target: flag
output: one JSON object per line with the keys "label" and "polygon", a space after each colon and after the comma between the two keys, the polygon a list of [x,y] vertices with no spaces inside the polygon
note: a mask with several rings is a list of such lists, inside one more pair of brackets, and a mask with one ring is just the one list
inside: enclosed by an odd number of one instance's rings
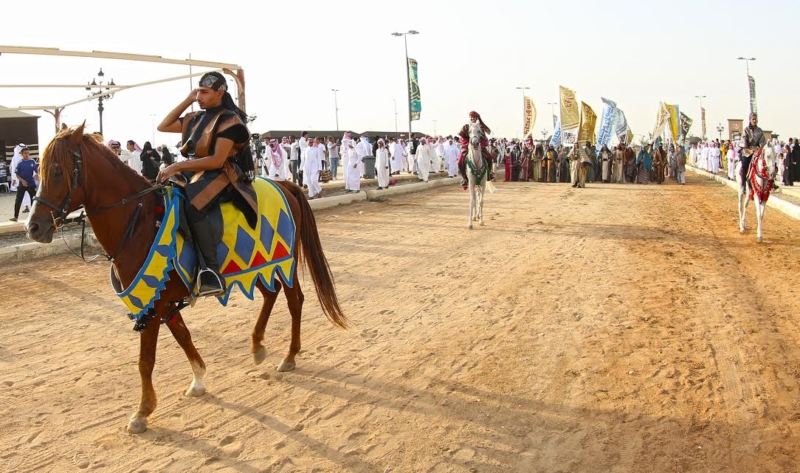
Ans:
{"label": "flag", "polygon": [[558,119],[556,115],[554,113],[552,117],[553,125],[553,127],[554,131],[557,125]]}
{"label": "flag", "polygon": [[408,63],[409,91],[410,102],[409,105],[411,112],[411,120],[420,120],[421,114],[421,99],[418,81],[418,64],[416,60],[409,58]]}
{"label": "flag", "polygon": [[561,145],[561,127],[560,123],[557,122],[556,124],[554,133],[550,141],[550,145],[556,148]]}
{"label": "flag", "polygon": [[618,140],[623,143],[629,144],[631,143],[628,139],[628,134],[629,130],[628,126],[624,112],[621,109],[617,108],[615,109],[614,124],[614,132],[616,135]]}
{"label": "flag", "polygon": [[680,130],[680,118],[679,109],[677,105],[664,105],[669,113],[668,121],[669,127],[672,137],[673,142],[678,142],[681,135]]}
{"label": "flag", "polygon": [[610,100],[601,97],[601,99],[605,105],[600,124],[600,133],[597,141],[596,152],[599,157],[599,155],[603,146],[610,146],[613,134],[613,123],[616,112],[616,103]]}
{"label": "flag", "polygon": [[680,111],[680,125],[681,133],[684,138],[687,136],[692,124],[693,124],[693,120],[686,115]]}
{"label": "flag", "polygon": [[706,124],[705,113],[705,109],[701,107],[701,136],[704,140],[706,137]]}
{"label": "flag", "polygon": [[652,134],[651,139],[655,140],[657,137],[661,136],[665,129],[669,118],[669,112],[663,102],[660,102],[659,109],[655,126]]}
{"label": "flag", "polygon": [[757,113],[756,99],[755,82],[753,76],[748,76],[749,89],[750,103],[750,109],[751,113]]}
{"label": "flag", "polygon": [[583,102],[581,102],[581,109],[582,111],[578,136],[578,141],[580,144],[584,144],[588,141],[592,140],[593,137],[597,119],[597,115],[590,106]]}
{"label": "flag", "polygon": [[531,98],[525,95],[524,100],[524,120],[523,127],[524,129],[523,138],[527,138],[532,135],[535,123],[536,117],[536,109],[534,104]]}
{"label": "flag", "polygon": [[580,123],[579,118],[579,109],[576,99],[575,92],[568,88],[560,86],[560,100],[561,126],[562,130],[567,130],[578,127]]}

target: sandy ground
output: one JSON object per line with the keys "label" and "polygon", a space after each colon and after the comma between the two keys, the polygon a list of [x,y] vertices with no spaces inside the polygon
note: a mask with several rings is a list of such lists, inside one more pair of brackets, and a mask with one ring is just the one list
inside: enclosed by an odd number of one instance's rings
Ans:
{"label": "sandy ground", "polygon": [[189,364],[168,330],[163,330],[154,379],[160,402],[146,433],[136,436],[125,433],[127,419],[139,401],[138,338],[107,282],[107,262],[88,265],[66,256],[4,268],[0,292],[0,470],[12,472],[56,471],[171,472],[203,471],[286,472],[774,472],[800,471],[798,432],[800,425],[800,304],[797,293],[800,223],[768,208],[764,244],[758,245],[752,232],[743,236],[736,231],[735,194],[721,185],[690,174],[688,186],[591,185],[575,190],[564,184],[498,183],[498,193],[487,197],[487,226],[466,230],[467,195],[455,187],[318,212],[322,238],[352,330],[336,329],[323,318],[307,281],[302,353],[295,372],[277,374],[275,366],[288,348],[289,315],[281,297],[267,329],[268,361],[255,368],[249,354],[249,340],[259,304],[237,294],[226,311],[213,301],[204,301],[184,315],[208,367],[208,393],[199,399],[182,396],[191,379]]}

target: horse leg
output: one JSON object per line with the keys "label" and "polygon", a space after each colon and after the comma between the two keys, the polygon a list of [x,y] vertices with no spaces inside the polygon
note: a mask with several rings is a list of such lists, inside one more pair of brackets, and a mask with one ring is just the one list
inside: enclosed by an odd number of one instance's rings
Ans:
{"label": "horse leg", "polygon": [[470,205],[469,220],[468,229],[473,229],[473,221],[475,209],[475,193],[474,182],[470,179],[469,183],[470,201]]}
{"label": "horse leg", "polygon": [[478,197],[478,213],[480,226],[484,226],[483,205],[485,194],[485,187],[486,185],[484,180],[484,184],[480,186],[480,191]]}
{"label": "horse leg", "polygon": [[757,242],[762,244],[763,240],[762,227],[763,218],[765,210],[765,203],[760,200],[759,196],[754,196],[755,202],[756,213],[757,223]]}
{"label": "horse leg", "polygon": [[738,203],[739,217],[739,225],[740,233],[745,233],[745,223],[746,209],[748,201],[748,196],[746,190],[743,191],[740,186]]}
{"label": "horse leg", "polygon": [[302,311],[304,296],[296,273],[294,274],[293,288],[285,287],[284,291],[287,298],[288,307],[292,318],[291,331],[291,340],[288,353],[276,369],[280,372],[293,371],[296,365],[295,361],[295,357],[301,349],[301,342],[300,335]]}
{"label": "horse leg", "polygon": [[175,339],[184,351],[190,363],[193,374],[193,379],[185,395],[191,397],[198,397],[205,394],[206,388],[203,380],[206,373],[206,366],[200,355],[193,344],[190,333],[183,320],[180,312],[176,312],[173,316],[167,323],[167,325]]}
{"label": "horse leg", "polygon": [[253,330],[252,335],[251,354],[252,352],[254,364],[258,365],[262,363],[266,357],[267,353],[266,349],[262,344],[264,337],[265,329],[278,295],[281,289],[281,285],[277,277],[275,280],[275,291],[271,291],[259,280],[257,285],[264,299],[258,320]]}
{"label": "horse leg", "polygon": [[128,432],[136,434],[141,433],[147,430],[147,418],[155,409],[157,405],[157,400],[154,388],[152,382],[152,373],[155,362],[156,349],[160,324],[158,318],[154,317],[147,324],[144,331],[140,335],[140,353],[138,365],[141,379],[141,397],[138,411],[131,416],[127,428]]}

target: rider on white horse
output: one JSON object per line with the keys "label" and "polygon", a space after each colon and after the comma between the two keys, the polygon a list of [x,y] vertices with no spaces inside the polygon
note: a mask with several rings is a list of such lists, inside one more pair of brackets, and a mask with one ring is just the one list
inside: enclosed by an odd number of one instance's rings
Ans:
{"label": "rider on white horse", "polygon": [[[486,126],[477,112],[471,111],[469,114],[470,123],[479,123],[482,131],[480,143],[481,150],[485,163],[488,168],[488,181],[494,180],[494,176],[492,172],[491,161],[491,154],[488,149],[488,139],[486,135],[491,133],[490,127]],[[467,186],[468,181],[466,171],[467,166],[466,161],[467,151],[469,146],[470,134],[470,128],[469,123],[464,125],[459,133],[461,147],[462,151],[458,161],[458,166],[462,179],[461,186]]]}
{"label": "rider on white horse", "polygon": [[750,185],[747,178],[755,148],[764,148],[766,141],[763,131],[757,125],[758,120],[756,112],[750,113],[749,125],[744,130],[742,138],[743,145],[741,152],[741,184],[745,189],[745,193]]}

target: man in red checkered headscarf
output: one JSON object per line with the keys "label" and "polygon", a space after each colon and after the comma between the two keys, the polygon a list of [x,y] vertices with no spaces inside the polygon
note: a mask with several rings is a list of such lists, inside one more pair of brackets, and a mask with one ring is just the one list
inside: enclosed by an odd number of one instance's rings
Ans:
{"label": "man in red checkered headscarf", "polygon": [[[492,159],[491,154],[488,149],[488,139],[487,135],[491,134],[491,130],[482,120],[479,114],[473,110],[469,114],[470,123],[477,123],[481,126],[481,139],[480,141],[481,151],[488,169],[488,181],[494,180],[494,175],[492,171]],[[462,177],[462,186],[467,186],[466,163],[466,159],[469,142],[469,129],[470,125],[469,123],[464,125],[458,134],[462,150],[458,162],[459,170]]]}

